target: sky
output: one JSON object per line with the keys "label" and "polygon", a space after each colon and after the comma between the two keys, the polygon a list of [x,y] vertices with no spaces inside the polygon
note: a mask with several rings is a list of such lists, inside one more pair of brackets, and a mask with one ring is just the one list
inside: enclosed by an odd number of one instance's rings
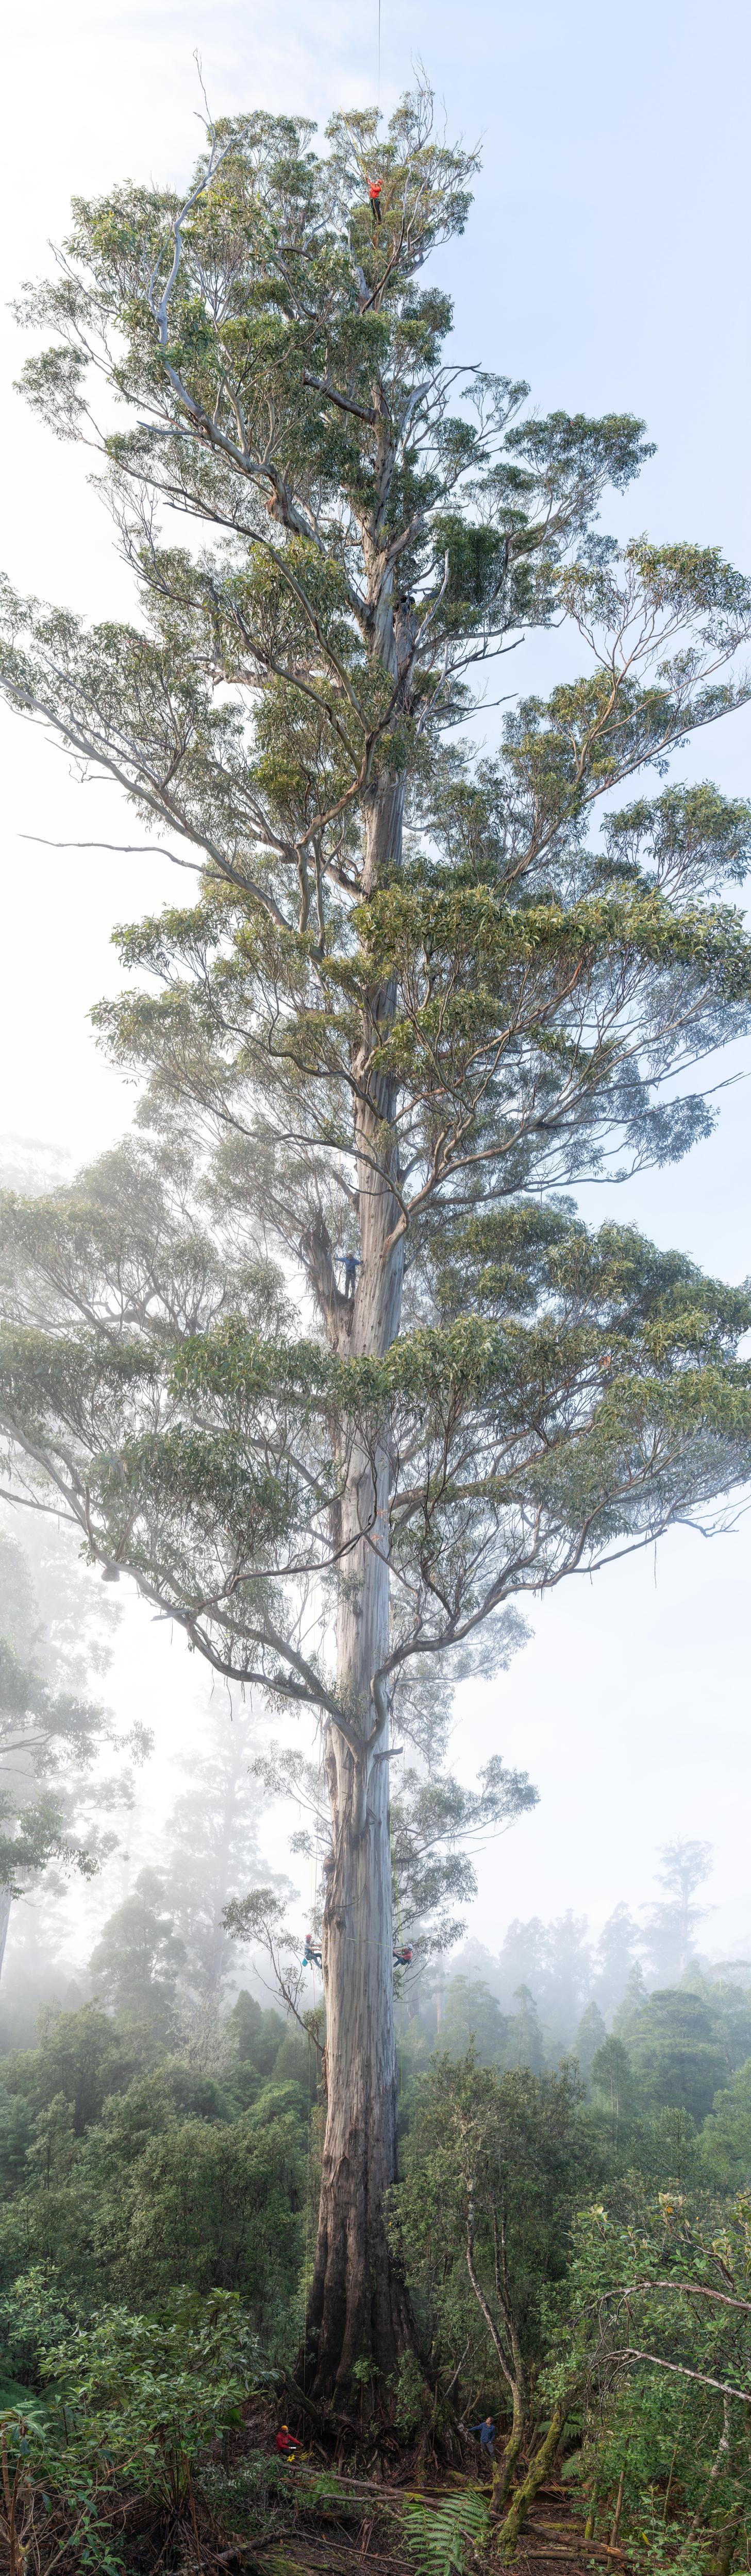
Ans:
{"label": "sky", "polygon": [[[598,0],[527,0],[523,9],[491,0],[381,0],[380,105],[387,114],[422,62],[450,131],[480,146],[483,164],[467,234],[435,263],[454,295],[456,355],[529,379],[538,408],[643,414],[658,451],[609,525],[717,543],[745,570],[751,565],[751,491],[745,454],[750,388],[748,283],[750,18],[731,1],[634,0],[627,11],[603,11]],[[495,1950],[510,1916],[578,1911],[599,1924],[623,1895],[636,1907],[651,1896],[656,1849],[677,1835],[711,1839],[716,1854],[706,1943],[724,1958],[751,1944],[751,1897],[747,1896],[749,1520],[714,1543],[677,1530],[652,1554],[567,1585],[532,1613],[534,1637],[505,1676],[461,1692],[454,1758],[466,1779],[497,1749],[536,1780],[541,1804],[482,1860],[473,1931]],[[114,6],[28,0],[4,22],[4,222],[0,244],[0,427],[1,563],[14,583],[93,615],[130,613],[131,596],[82,453],[54,442],[12,389],[24,351],[7,306],[65,231],[70,195],[104,192],[126,178],[183,183],[201,140],[197,52],[212,114],[260,106],[325,122],[332,108],[376,101],[379,0],[293,0],[273,14],[253,0]],[[77,785],[59,754],[29,727],[0,714],[3,1003],[0,1019],[0,1161],[23,1164],[31,1144],[63,1169],[102,1149],[130,1123],[135,1094],[97,1050],[87,1015],[96,998],[119,987],[111,927],[175,895],[166,859],[116,857],[100,844],[138,836],[111,788]],[[617,1211],[730,1281],[751,1271],[748,1058],[717,1067],[719,1127],[680,1167],[587,1197],[587,1215]],[[151,1839],[174,1792],[174,1765],[201,1725],[201,1684],[135,1601],[125,1620],[114,1695],[158,1729],[149,1808]],[[713,776],[728,794],[751,793],[751,708],[711,731],[676,764],[674,776]],[[514,680],[553,674],[558,640],[550,637]]]}

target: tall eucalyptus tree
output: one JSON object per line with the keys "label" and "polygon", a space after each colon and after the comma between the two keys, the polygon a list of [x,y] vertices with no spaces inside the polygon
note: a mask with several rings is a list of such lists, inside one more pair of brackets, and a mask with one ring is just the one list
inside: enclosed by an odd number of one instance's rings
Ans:
{"label": "tall eucalyptus tree", "polygon": [[[750,952],[726,892],[747,865],[751,814],[707,786],[645,794],[644,773],[748,694],[734,661],[751,628],[751,586],[708,546],[610,543],[595,527],[605,488],[626,488],[648,451],[635,419],[530,414],[526,387],[444,355],[452,308],[421,270],[466,220],[474,159],[436,139],[422,91],[380,133],[374,114],[336,115],[320,155],[304,121],[251,114],[216,126],[187,196],[137,186],[76,210],[54,282],[29,298],[27,318],[55,336],[26,369],[27,391],[51,426],[102,448],[122,544],[141,584],[138,621],[86,630],[70,615],[5,596],[2,678],[6,696],[90,773],[107,774],[197,881],[194,900],[120,934],[134,988],[97,1017],[117,1059],[149,1076],[145,1116],[162,1132],[142,1209],[135,1147],[66,1195],[7,1208],[3,1411],[15,1475],[71,1513],[108,1573],[123,1565],[216,1667],[321,1725],[332,1813],[323,1922],[329,2097],[319,2240],[305,2351],[318,2397],[383,2405],[412,2326],[383,2215],[395,2164],[389,1720],[410,1728],[410,1676],[467,1644],[509,1601],[713,1508],[748,1468],[748,1379],[734,1352],[749,1311],[744,1299],[612,1225],[591,1237],[558,1193],[572,1181],[682,1154],[710,1117],[692,1068],[749,1021]],[[585,675],[513,706],[499,757],[475,763],[460,738],[482,678],[533,627],[566,619],[582,641]],[[201,1196],[187,1180],[187,1143],[204,1158]],[[593,808],[617,790],[601,839],[591,837]]]}

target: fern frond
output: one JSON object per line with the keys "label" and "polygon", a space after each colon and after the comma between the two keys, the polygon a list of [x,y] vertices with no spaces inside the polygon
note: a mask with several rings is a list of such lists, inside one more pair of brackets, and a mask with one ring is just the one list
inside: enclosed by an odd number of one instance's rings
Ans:
{"label": "fern frond", "polygon": [[403,2522],[406,2544],[416,2568],[416,2576],[463,2576],[468,2556],[486,2545],[490,2529],[490,2516],[486,2503],[470,2490],[446,2498],[436,2506],[427,2506],[417,2499],[407,2499],[404,2507]]}

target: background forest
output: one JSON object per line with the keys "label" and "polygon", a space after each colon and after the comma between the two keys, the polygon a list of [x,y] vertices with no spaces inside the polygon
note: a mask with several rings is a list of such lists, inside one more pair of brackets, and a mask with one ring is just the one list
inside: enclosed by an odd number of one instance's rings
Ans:
{"label": "background forest", "polygon": [[[18,1709],[2,1715],[5,1830],[17,1853],[9,1944],[0,1991],[0,2388],[10,2449],[24,2428],[17,2528],[34,2542],[43,2482],[53,2543],[106,2568],[152,2565],[151,2529],[182,2532],[188,2479],[215,2532],[249,2550],[320,2513],[314,2445],[292,2496],[268,2454],[269,2430],[297,2402],[290,2386],[303,2326],[323,2131],[320,2056],[304,2017],[311,1980],[293,1985],[298,2017],[271,2000],[269,1959],[234,1942],[223,1919],[271,1820],[259,1761],[239,1715],[209,1714],[204,1755],[178,1782],[157,1865],[138,1865],[149,1738],[141,1728],[124,1745],[101,1707],[119,1614],[58,1537],[32,1529],[30,1554],[4,1523],[0,1556],[4,1672],[33,1674],[34,1747],[18,1750]],[[419,1961],[420,1918],[410,1919],[416,1962],[398,1976],[400,2177],[391,2222],[412,2285],[433,2390],[405,2366],[396,2406],[399,2439],[414,2467],[477,2442],[465,2428],[492,2411],[504,2450],[503,2477],[473,2487],[480,2524],[442,2534],[450,2554],[482,2553],[491,2496],[512,2555],[522,2511],[508,2496],[516,2439],[550,2479],[550,2442],[579,2531],[644,2566],[727,2567],[744,2543],[751,2498],[743,2402],[751,2211],[751,1961],[714,1962],[706,1951],[709,1844],[675,1841],[656,1856],[656,1899],[636,1917],[621,1899],[595,1937],[581,1916],[510,1921],[494,1956],[453,1919],[453,1941]],[[461,1895],[472,1903],[472,1860],[463,1853]],[[625,2327],[620,2296],[627,2270],[635,2279]]]}

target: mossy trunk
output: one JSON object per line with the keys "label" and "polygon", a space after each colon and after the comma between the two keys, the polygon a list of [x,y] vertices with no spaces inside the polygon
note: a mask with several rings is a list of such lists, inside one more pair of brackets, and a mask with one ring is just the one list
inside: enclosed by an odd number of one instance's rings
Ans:
{"label": "mossy trunk", "polygon": [[510,2555],[516,2548],[522,2526],[530,2507],[552,2464],[568,2414],[573,2403],[573,2395],[557,2405],[543,2440],[533,2458],[522,2484],[518,2489],[497,2533],[497,2546],[500,2553]]}

